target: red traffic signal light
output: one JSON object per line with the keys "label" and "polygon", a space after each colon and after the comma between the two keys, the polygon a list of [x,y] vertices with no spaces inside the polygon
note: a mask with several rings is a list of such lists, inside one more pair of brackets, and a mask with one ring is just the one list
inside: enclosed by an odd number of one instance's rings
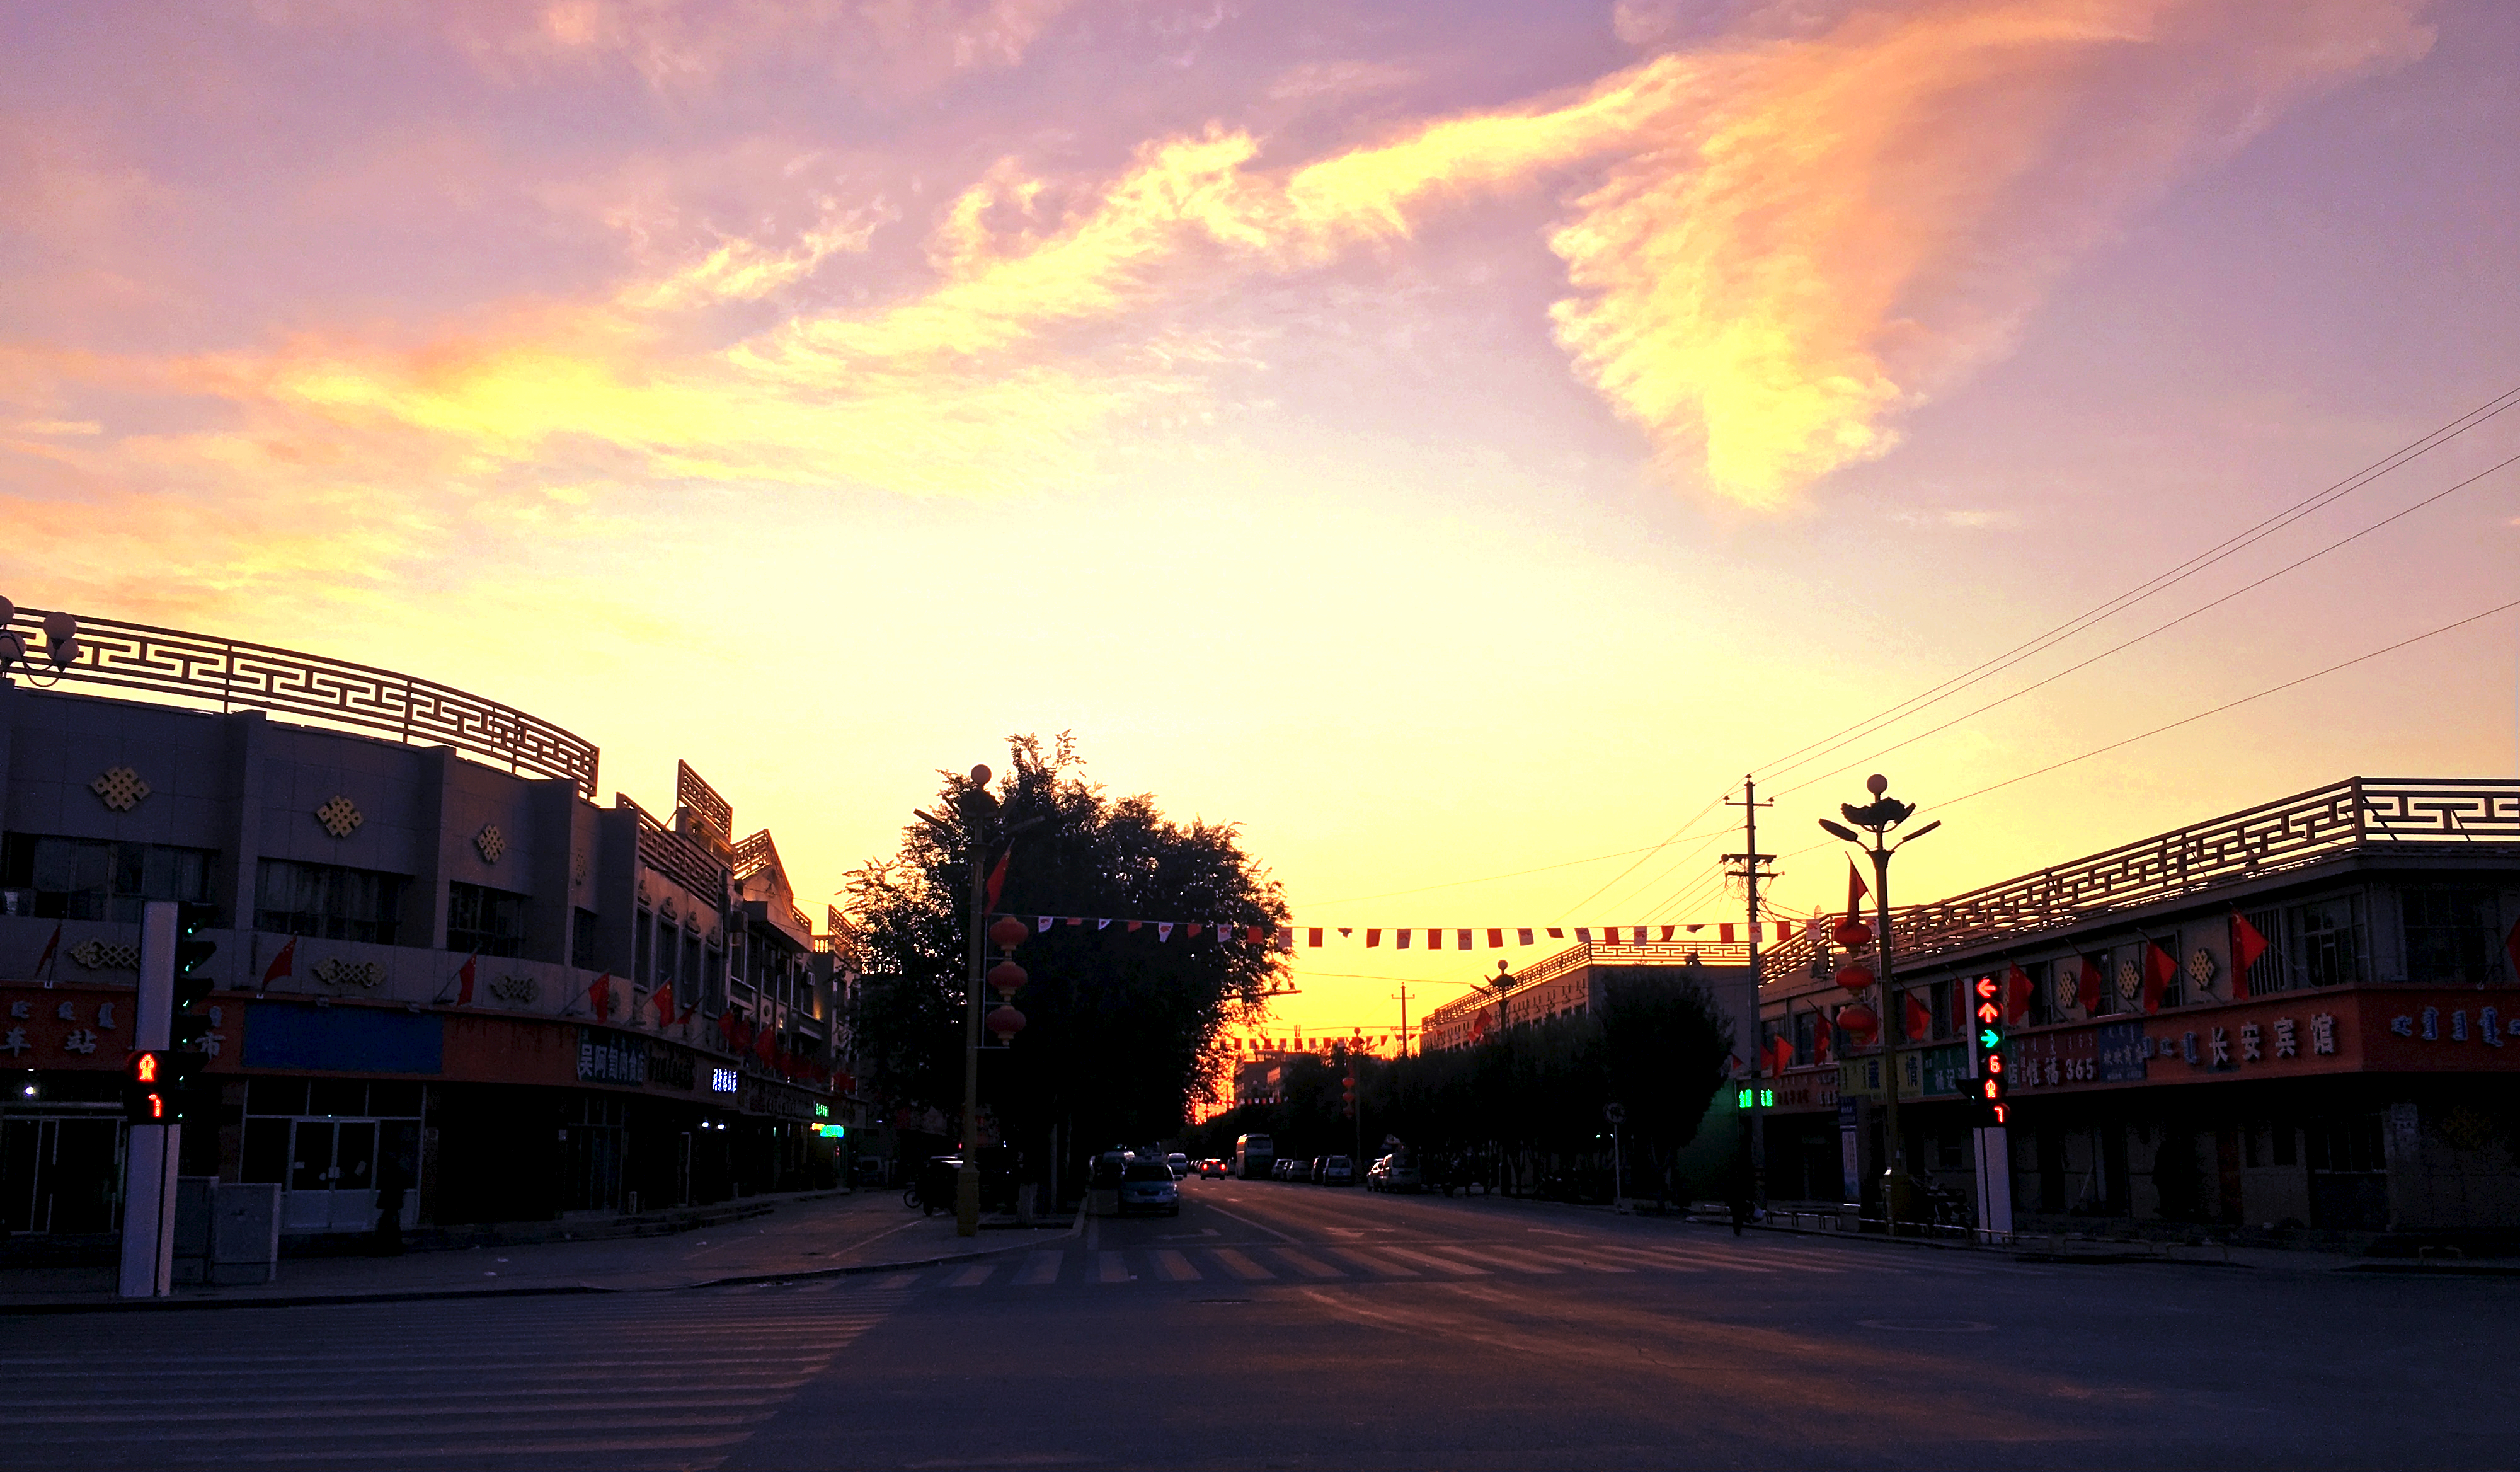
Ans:
{"label": "red traffic signal light", "polygon": [[123,1087],[123,1100],[127,1123],[137,1125],[165,1124],[182,1117],[175,1104],[173,1090],[174,1075],[165,1056],[157,1050],[139,1050],[129,1056]]}

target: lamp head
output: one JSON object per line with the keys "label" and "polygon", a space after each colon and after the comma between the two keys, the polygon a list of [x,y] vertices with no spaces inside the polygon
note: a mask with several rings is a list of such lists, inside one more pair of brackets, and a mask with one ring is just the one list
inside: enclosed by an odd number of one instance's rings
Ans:
{"label": "lamp head", "polygon": [[1819,820],[1820,825],[1829,834],[1843,841],[1851,843],[1860,842],[1856,833],[1844,825],[1823,818]]}

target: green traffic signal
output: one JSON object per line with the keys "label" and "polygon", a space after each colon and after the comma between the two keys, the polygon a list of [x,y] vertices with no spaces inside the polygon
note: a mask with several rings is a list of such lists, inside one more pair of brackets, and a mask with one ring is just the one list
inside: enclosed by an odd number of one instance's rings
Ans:
{"label": "green traffic signal", "polygon": [[1991,1051],[2002,1043],[2002,1035],[1993,1028],[1981,1029],[1979,1039],[1981,1047]]}

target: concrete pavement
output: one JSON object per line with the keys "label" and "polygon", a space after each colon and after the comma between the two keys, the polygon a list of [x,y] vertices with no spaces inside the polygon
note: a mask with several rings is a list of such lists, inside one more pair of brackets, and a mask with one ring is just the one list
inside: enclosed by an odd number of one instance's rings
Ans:
{"label": "concrete pavement", "polygon": [[283,1258],[275,1281],[259,1286],[179,1287],[170,1298],[130,1304],[113,1297],[113,1267],[0,1269],[0,1312],[217,1305],[343,1302],[396,1298],[656,1290],[850,1271],[997,1253],[1066,1234],[1067,1225],[1023,1229],[989,1228],[971,1240],[959,1238],[951,1215],[926,1216],[902,1206],[899,1190],[750,1198],[761,1213],[679,1234],[503,1245],[380,1257]]}

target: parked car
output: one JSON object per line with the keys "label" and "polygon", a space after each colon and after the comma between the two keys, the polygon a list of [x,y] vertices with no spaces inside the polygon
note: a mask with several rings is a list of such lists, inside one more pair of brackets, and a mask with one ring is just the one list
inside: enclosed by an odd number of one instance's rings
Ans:
{"label": "parked car", "polygon": [[1179,1216],[1180,1204],[1176,1178],[1170,1167],[1155,1161],[1142,1160],[1129,1163],[1123,1168],[1116,1208],[1123,1216],[1138,1212]]}
{"label": "parked car", "polygon": [[1329,1156],[1315,1157],[1310,1165],[1305,1178],[1315,1184],[1321,1183]]}
{"label": "parked car", "polygon": [[1165,1157],[1165,1163],[1174,1173],[1177,1179],[1186,1177],[1190,1172],[1190,1161],[1184,1152],[1170,1152]]}
{"label": "parked car", "polygon": [[1298,1157],[1278,1160],[1273,1167],[1274,1177],[1282,1180],[1292,1181],[1299,1179],[1302,1172],[1308,1170],[1308,1163]]}
{"label": "parked car", "polygon": [[1369,1170],[1366,1180],[1369,1189],[1390,1192],[1418,1192],[1423,1188],[1422,1176],[1418,1167],[1404,1155],[1396,1153],[1376,1160]]}
{"label": "parked car", "polygon": [[1319,1183],[1333,1186],[1345,1186],[1357,1184],[1357,1173],[1350,1157],[1342,1155],[1325,1157],[1320,1173],[1315,1177]]}

